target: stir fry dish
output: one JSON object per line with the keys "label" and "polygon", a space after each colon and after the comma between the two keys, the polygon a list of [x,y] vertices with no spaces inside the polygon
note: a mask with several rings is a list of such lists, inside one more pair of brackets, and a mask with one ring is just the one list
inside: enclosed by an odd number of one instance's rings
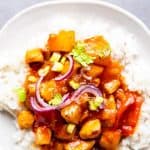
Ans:
{"label": "stir fry dish", "polygon": [[75,40],[75,31],[68,31],[62,30],[56,34],[50,34],[48,39],[44,48],[37,48],[29,50],[28,49],[25,55],[25,61],[27,65],[27,73],[24,84],[21,88],[16,89],[22,109],[18,114],[17,120],[21,129],[32,129],[35,136],[35,145],[39,146],[41,150],[92,150],[96,149],[111,150],[115,150],[119,145],[120,141],[127,137],[132,135],[135,131],[140,113],[141,106],[143,102],[143,98],[139,91],[130,91],[125,81],[125,77],[121,74],[124,68],[124,66],[111,55],[112,50],[110,45],[103,36],[98,35],[82,40]]}

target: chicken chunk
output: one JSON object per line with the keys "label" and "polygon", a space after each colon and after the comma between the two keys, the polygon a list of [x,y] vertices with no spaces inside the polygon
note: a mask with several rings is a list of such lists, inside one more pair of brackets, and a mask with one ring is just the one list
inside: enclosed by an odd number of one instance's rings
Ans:
{"label": "chicken chunk", "polygon": [[45,61],[44,60],[44,56],[43,58],[42,50],[39,48],[35,48],[37,49],[28,50],[26,53],[25,59],[27,64],[41,62]]}
{"label": "chicken chunk", "polygon": [[20,127],[20,128],[27,129],[31,127],[34,121],[34,117],[32,113],[29,111],[23,110],[25,111],[21,111],[18,116],[18,123]]}
{"label": "chicken chunk", "polygon": [[51,140],[51,134],[52,134],[50,129],[45,126],[40,126],[42,127],[38,127],[35,134],[35,143],[38,145],[45,145],[50,144]]}
{"label": "chicken chunk", "polygon": [[118,80],[113,80],[104,84],[104,88],[108,94],[112,94],[113,93],[118,89],[120,85],[120,81]]}
{"label": "chicken chunk", "polygon": [[67,122],[77,124],[79,123],[82,111],[79,105],[75,103],[73,103],[67,106],[61,110],[61,115]]}
{"label": "chicken chunk", "polygon": [[91,139],[95,138],[99,136],[101,132],[101,122],[97,119],[93,119],[95,120],[90,120],[83,124],[83,125],[79,133],[80,137],[83,139]]}
{"label": "chicken chunk", "polygon": [[41,85],[40,92],[43,99],[44,97],[44,100],[48,102],[54,97],[55,93],[58,93],[56,82],[54,80],[50,80],[50,81],[43,82]]}
{"label": "chicken chunk", "polygon": [[65,144],[64,145],[64,150],[91,150],[93,147],[95,143],[94,139],[93,141],[88,141],[79,140]]}
{"label": "chicken chunk", "polygon": [[59,127],[55,132],[55,137],[61,140],[70,141],[74,139],[75,133],[75,129],[72,133],[68,133],[67,130],[67,125],[66,124],[64,125],[60,125]]}
{"label": "chicken chunk", "polygon": [[115,150],[117,147],[119,143],[121,138],[121,134],[120,130],[115,130],[117,131],[104,131],[101,137],[99,142],[100,146],[106,149],[107,150]]}
{"label": "chicken chunk", "polygon": [[65,31],[63,30],[61,31],[57,34],[52,34],[50,35],[46,46],[48,50],[58,52],[56,51],[60,52],[58,51],[65,52],[70,52],[72,49],[75,43],[75,35],[74,31]]}

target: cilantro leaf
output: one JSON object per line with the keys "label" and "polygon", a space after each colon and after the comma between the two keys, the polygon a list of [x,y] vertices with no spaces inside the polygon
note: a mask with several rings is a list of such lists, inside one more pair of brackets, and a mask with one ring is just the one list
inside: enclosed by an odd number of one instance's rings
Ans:
{"label": "cilantro leaf", "polygon": [[24,102],[26,99],[26,90],[24,88],[20,87],[15,89],[14,90],[20,102]]}
{"label": "cilantro leaf", "polygon": [[83,66],[85,67],[89,64],[93,63],[93,61],[95,58],[89,55],[85,52],[85,47],[84,43],[78,42],[74,48],[71,53],[72,56],[73,54],[73,58],[79,63]]}
{"label": "cilantro leaf", "polygon": [[55,95],[54,98],[49,101],[49,104],[55,106],[59,105],[62,101],[62,95],[59,93]]}

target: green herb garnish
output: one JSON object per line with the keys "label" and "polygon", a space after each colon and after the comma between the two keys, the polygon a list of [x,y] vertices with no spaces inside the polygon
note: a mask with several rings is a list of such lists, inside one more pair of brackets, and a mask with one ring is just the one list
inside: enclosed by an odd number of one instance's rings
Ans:
{"label": "green herb garnish", "polygon": [[71,53],[72,56],[73,54],[73,58],[79,63],[83,66],[85,67],[89,64],[93,63],[93,61],[95,58],[87,54],[85,50],[85,44],[81,42],[77,42],[76,46],[74,47]]}
{"label": "green herb garnish", "polygon": [[49,101],[49,104],[55,106],[59,105],[62,101],[62,95],[59,93],[55,95],[54,98]]}
{"label": "green herb garnish", "polygon": [[18,96],[18,100],[21,102],[25,102],[26,98],[26,92],[25,88],[20,87],[18,88],[17,88],[14,90],[17,96]]}
{"label": "green herb garnish", "polygon": [[103,102],[103,98],[101,97],[96,97],[96,99],[94,100],[90,100],[89,103],[89,109],[92,111],[96,111],[102,103]]}

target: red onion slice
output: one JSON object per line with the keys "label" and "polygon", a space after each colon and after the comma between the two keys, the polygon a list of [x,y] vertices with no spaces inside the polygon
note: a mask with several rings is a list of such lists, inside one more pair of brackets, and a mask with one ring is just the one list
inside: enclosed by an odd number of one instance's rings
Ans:
{"label": "red onion slice", "polygon": [[82,85],[79,89],[75,91],[71,98],[72,99],[79,99],[80,96],[85,93],[90,93],[94,95],[96,97],[101,97],[102,95],[101,91],[93,85],[89,84],[90,85]]}
{"label": "red onion slice", "polygon": [[49,107],[50,105],[45,102],[43,98],[41,98],[40,91],[40,87],[41,83],[45,76],[44,75],[40,77],[36,84],[36,98],[39,104],[43,107]]}
{"label": "red onion slice", "polygon": [[49,125],[54,123],[55,124],[57,122],[62,122],[62,118],[59,111],[56,109],[58,108],[53,106],[48,108],[49,107],[43,107],[39,106],[39,105],[34,97],[31,97],[30,100],[30,106],[33,112],[36,114],[37,118],[36,122],[34,122],[39,124],[41,123],[45,125]]}
{"label": "red onion slice", "polygon": [[56,107],[52,106],[51,106],[45,102],[43,98],[41,98],[40,91],[40,85],[42,81],[44,78],[44,76],[41,76],[39,80],[37,81],[36,88],[36,97],[37,101],[40,105],[42,107],[51,108],[51,107],[56,109],[57,108],[61,107],[61,104],[62,106],[64,102],[68,99],[69,95],[69,93],[65,94],[62,98],[62,101],[60,105]]}
{"label": "red onion slice", "polygon": [[69,94],[70,93],[68,93],[64,95],[62,99],[62,103],[58,106],[52,106],[48,105],[48,107],[43,107],[39,105],[34,97],[31,97],[30,100],[30,104],[32,108],[35,112],[50,112],[48,111],[59,109],[63,107],[63,103],[64,103],[68,100]]}
{"label": "red onion slice", "polygon": [[[42,75],[39,79],[36,84],[36,98],[40,106],[41,105],[43,107],[52,107],[48,104],[47,104],[41,96],[40,93],[40,87],[41,83],[43,80],[45,76],[46,75]],[[73,69],[74,62],[72,57],[69,55],[65,56],[69,59],[70,63],[70,65],[69,69],[67,73],[61,76],[56,77],[55,80],[58,81],[68,78],[71,74]],[[62,99],[62,104],[64,102]]]}
{"label": "red onion slice", "polygon": [[102,95],[101,91],[93,85],[89,84],[91,85],[82,85],[79,89],[75,91],[71,97],[72,98],[68,98],[64,103],[63,102],[59,108],[62,108],[68,105],[74,101],[78,103],[78,100],[82,94],[87,93],[93,94],[95,97],[101,97]]}
{"label": "red onion slice", "polygon": [[67,99],[66,100],[66,101],[60,105],[59,104],[58,109],[61,109],[70,104],[72,102],[69,98]]}
{"label": "red onion slice", "polygon": [[43,113],[41,112],[49,112],[49,111],[57,109],[57,107],[53,106],[46,107],[42,107],[39,105],[38,104],[35,98],[33,97],[31,97],[30,100],[30,104],[33,111],[41,113],[39,112]]}
{"label": "red onion slice", "polygon": [[67,57],[70,63],[70,65],[68,71],[63,75],[61,75],[54,78],[56,79],[54,80],[59,81],[69,78],[73,70],[74,62],[72,56],[68,55],[65,57]]}

